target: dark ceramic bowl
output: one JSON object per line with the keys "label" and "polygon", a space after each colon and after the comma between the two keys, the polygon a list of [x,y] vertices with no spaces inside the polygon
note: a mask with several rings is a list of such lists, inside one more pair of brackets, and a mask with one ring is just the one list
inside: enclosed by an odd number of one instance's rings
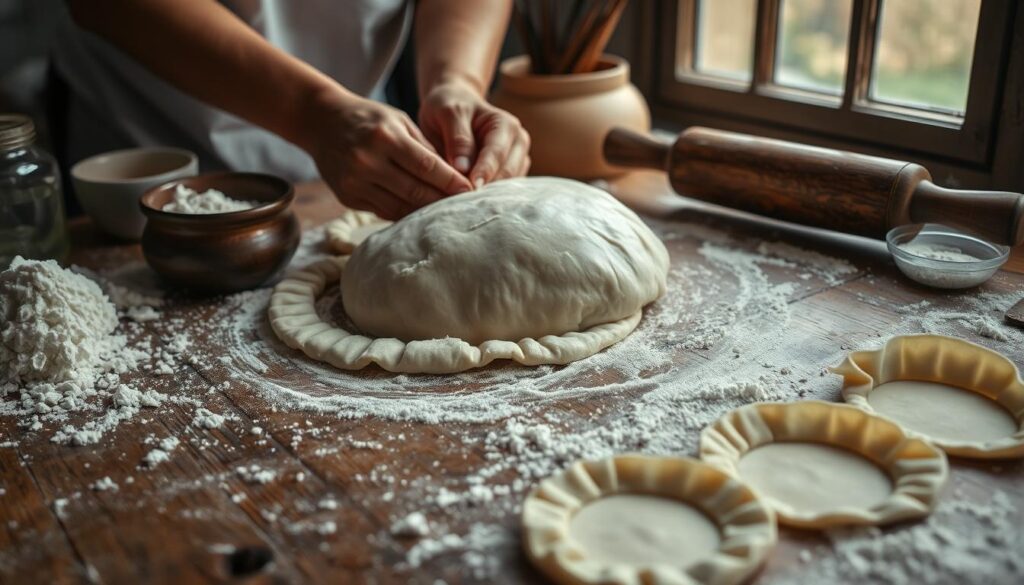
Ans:
{"label": "dark ceramic bowl", "polygon": [[[281,273],[296,251],[300,238],[300,226],[290,208],[295,195],[291,184],[277,177],[258,173],[218,172],[170,181],[148,191],[140,198],[140,207],[148,219],[142,237],[142,247],[147,263],[169,283],[193,291],[212,293],[232,292],[254,288],[269,281]],[[170,202],[179,184],[199,192],[215,189],[234,199],[263,202],[259,206],[245,210],[212,214],[183,214],[162,211],[163,206]]]}

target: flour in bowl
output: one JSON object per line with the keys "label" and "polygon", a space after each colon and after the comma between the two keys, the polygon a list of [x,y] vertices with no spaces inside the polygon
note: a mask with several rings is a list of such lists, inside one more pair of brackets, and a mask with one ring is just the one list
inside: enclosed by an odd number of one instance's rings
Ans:
{"label": "flour in bowl", "polygon": [[978,262],[980,259],[964,252],[958,247],[939,244],[929,244],[911,241],[906,243],[898,244],[899,248],[911,254],[928,259],[953,262]]}
{"label": "flour in bowl", "polygon": [[173,200],[162,207],[162,211],[185,214],[212,214],[239,211],[251,209],[261,204],[260,202],[252,201],[245,201],[234,199],[215,189],[199,192],[180,184],[176,186]]}

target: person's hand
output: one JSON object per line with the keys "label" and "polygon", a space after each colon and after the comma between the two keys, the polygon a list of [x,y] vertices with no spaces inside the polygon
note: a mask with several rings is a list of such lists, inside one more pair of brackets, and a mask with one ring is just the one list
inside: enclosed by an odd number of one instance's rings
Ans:
{"label": "person's hand", "polygon": [[418,118],[423,132],[433,145],[455,169],[467,175],[476,188],[494,180],[525,175],[530,165],[529,151],[530,138],[516,117],[488,103],[477,88],[466,82],[451,81],[434,86],[423,98]]}
{"label": "person's hand", "polygon": [[472,184],[441,157],[408,116],[395,108],[356,96],[338,92],[318,97],[307,113],[305,148],[314,159],[324,180],[343,204],[352,208],[371,211],[384,219],[396,220],[423,206],[448,196],[471,190]]}

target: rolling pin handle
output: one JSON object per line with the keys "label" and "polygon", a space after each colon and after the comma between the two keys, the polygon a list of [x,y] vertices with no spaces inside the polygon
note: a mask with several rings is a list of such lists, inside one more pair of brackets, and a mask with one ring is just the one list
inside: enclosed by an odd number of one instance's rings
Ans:
{"label": "rolling pin handle", "polygon": [[671,149],[671,144],[640,133],[620,128],[613,128],[606,136],[603,146],[604,157],[611,164],[629,167],[638,167],[664,171],[668,169]]}
{"label": "rolling pin handle", "polygon": [[1024,243],[1024,195],[1010,192],[977,192],[946,189],[926,180],[917,185],[911,200],[910,211],[911,219],[917,223],[933,222],[961,229],[999,244],[1014,246]]}

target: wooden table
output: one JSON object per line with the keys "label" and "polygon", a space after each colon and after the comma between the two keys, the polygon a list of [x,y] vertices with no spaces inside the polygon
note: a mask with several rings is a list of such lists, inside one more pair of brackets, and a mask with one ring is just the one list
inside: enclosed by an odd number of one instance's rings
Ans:
{"label": "wooden table", "polygon": [[[173,405],[162,408],[158,417],[142,413],[93,446],[74,447],[52,444],[44,433],[23,433],[12,420],[0,419],[3,440],[19,439],[0,447],[0,581],[12,583],[271,582],[471,582],[536,582],[541,580],[518,551],[515,506],[523,494],[508,495],[508,501],[471,510],[422,508],[430,518],[442,520],[453,534],[467,530],[466,516],[488,520],[507,530],[508,541],[493,553],[499,570],[475,578],[458,553],[440,554],[414,569],[402,565],[414,540],[386,537],[393,519],[416,507],[426,485],[456,485],[486,463],[479,441],[490,432],[502,433],[503,423],[432,425],[274,410],[264,400],[227,378],[222,367],[185,365],[172,377],[149,378],[138,372],[128,378],[164,393],[196,395],[210,410],[228,415],[232,422],[213,430],[194,429],[191,410]],[[785,226],[688,202],[670,195],[663,177],[642,171],[613,182],[611,188],[625,202],[651,215],[712,226],[755,244],[761,239],[779,239],[852,261],[861,270],[838,282],[803,282],[790,297],[792,342],[806,345],[811,356],[874,341],[886,322],[898,318],[898,307],[926,299],[936,307],[946,306],[950,296],[912,285],[898,275],[879,243]],[[997,488],[1009,494],[1024,524],[1024,466],[1019,462],[988,464],[957,462],[947,493],[983,501]],[[140,257],[138,248],[109,241],[81,220],[74,225],[75,263],[100,270]],[[776,582],[798,562],[799,552],[824,542],[818,535],[783,530],[781,542],[758,582]],[[587,425],[597,409],[612,417],[624,397],[611,394],[586,400],[568,399],[543,407],[558,412],[567,425]],[[320,184],[300,187],[296,208],[306,229],[329,219],[342,209]],[[169,461],[150,470],[139,465],[148,449],[146,437],[186,436]],[[204,319],[210,314],[208,302],[179,300],[164,310],[187,319]],[[1024,291],[1024,276],[1003,272],[984,287],[986,291]],[[254,463],[277,472],[267,484],[243,481],[234,470]],[[389,465],[396,482],[367,480],[382,464]],[[94,491],[88,486],[108,475],[120,488],[116,491]],[[695,249],[670,245],[675,265],[687,261]],[[1024,364],[1024,347],[998,347]],[[297,427],[328,430],[295,441]],[[682,353],[696,360],[708,359],[708,352],[696,348]],[[376,449],[357,449],[358,441],[381,443]],[[1024,575],[1005,574],[1006,582],[1024,582]],[[257,424],[267,431],[262,437],[247,431]],[[338,502],[336,509],[316,505],[326,499]],[[402,479],[417,484],[418,490],[402,488]],[[214,389],[195,394],[196,384]],[[839,378],[831,382],[838,397]],[[794,278],[780,271],[773,278]],[[295,529],[307,522],[316,529]]]}

